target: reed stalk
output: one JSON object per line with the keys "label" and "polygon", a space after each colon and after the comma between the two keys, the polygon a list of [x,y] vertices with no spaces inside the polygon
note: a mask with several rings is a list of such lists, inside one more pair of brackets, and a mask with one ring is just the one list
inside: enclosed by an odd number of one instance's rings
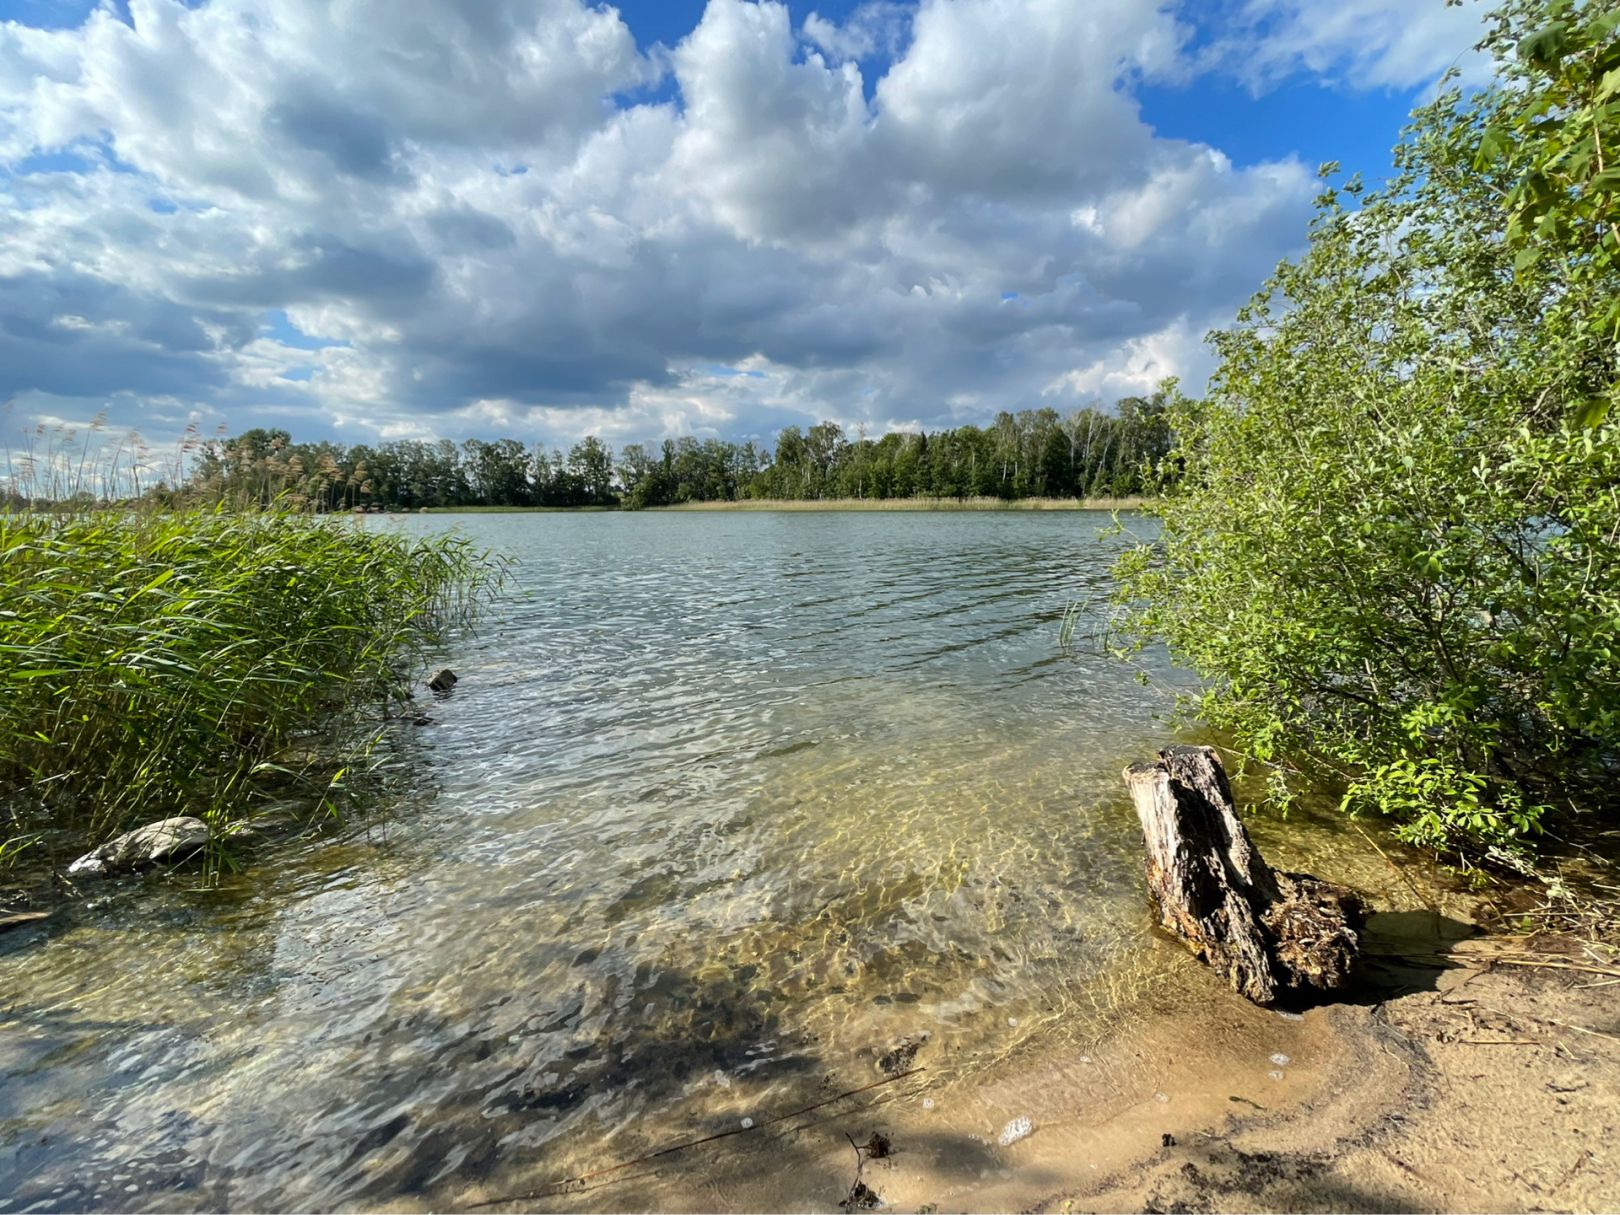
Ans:
{"label": "reed stalk", "polygon": [[382,714],[407,697],[411,673],[450,629],[465,622],[501,573],[458,537],[416,540],[346,520],[285,511],[165,510],[136,505],[42,505],[0,509],[0,872],[38,849],[54,856],[89,847],[136,825],[179,813],[203,817],[223,839],[268,799],[299,787],[312,810],[331,810],[345,770],[366,752]]}

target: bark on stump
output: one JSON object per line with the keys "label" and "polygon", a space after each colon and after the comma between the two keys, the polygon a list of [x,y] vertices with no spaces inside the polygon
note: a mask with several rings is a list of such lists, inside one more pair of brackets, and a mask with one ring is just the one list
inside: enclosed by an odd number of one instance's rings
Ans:
{"label": "bark on stump", "polygon": [[1217,753],[1209,747],[1174,746],[1161,751],[1157,763],[1132,765],[1123,773],[1144,831],[1148,892],[1163,927],[1187,943],[1197,955],[1225,977],[1234,989],[1258,1004],[1270,1004],[1283,995],[1307,991],[1330,991],[1345,985],[1356,955],[1365,914],[1361,899],[1351,890],[1305,875],[1271,870],[1236,815],[1227,779]]}

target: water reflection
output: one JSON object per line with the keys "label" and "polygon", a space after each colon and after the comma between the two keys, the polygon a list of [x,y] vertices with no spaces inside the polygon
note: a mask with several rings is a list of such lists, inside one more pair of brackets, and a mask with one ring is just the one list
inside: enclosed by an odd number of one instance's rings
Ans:
{"label": "water reflection", "polygon": [[[933,1090],[946,1091],[1032,1043],[1086,1039],[1156,980],[1165,955],[1145,947],[1135,825],[1117,773],[1164,740],[1165,695],[1092,654],[1056,660],[1057,620],[1070,600],[1100,597],[1114,547],[1092,515],[473,516],[456,525],[518,558],[517,583],[484,630],[446,656],[463,678],[398,756],[409,772],[387,813],[328,838],[298,842],[209,892],[181,877],[126,884],[76,909],[47,942],[0,958],[0,1210],[330,1208],[450,1195],[477,1178],[632,1156],[652,1143],[653,1129],[704,1132],[871,1080],[895,1042],[927,1034]],[[447,527],[438,516],[389,526]]]}

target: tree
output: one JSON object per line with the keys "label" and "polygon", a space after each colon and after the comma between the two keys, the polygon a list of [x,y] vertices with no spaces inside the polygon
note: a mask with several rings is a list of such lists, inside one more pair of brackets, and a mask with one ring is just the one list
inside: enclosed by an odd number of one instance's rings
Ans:
{"label": "tree", "polygon": [[592,505],[610,505],[616,500],[613,491],[613,457],[611,449],[594,436],[588,436],[569,451],[568,464],[570,472],[582,487],[587,502]]}
{"label": "tree", "polygon": [[530,502],[531,488],[528,453],[518,440],[502,439],[491,442],[472,439],[463,444],[464,466],[473,491],[484,505],[521,505]]}
{"label": "tree", "polygon": [[1356,181],[1324,192],[1307,253],[1280,268],[1229,329],[1211,336],[1220,363],[1205,401],[1169,400],[1184,477],[1160,507],[1162,537],[1121,562],[1119,598],[1128,634],[1139,644],[1158,637],[1208,680],[1197,707],[1209,723],[1232,732],[1239,747],[1272,767],[1282,796],[1290,769],[1337,783],[1347,810],[1377,809],[1398,816],[1409,839],[1477,855],[1492,846],[1519,846],[1556,815],[1613,813],[1620,730],[1620,434],[1610,408],[1618,395],[1614,311],[1620,292],[1614,222],[1613,150],[1620,147],[1616,16],[1601,5],[1515,0],[1498,10],[1483,48],[1497,57],[1497,82],[1472,96],[1451,89],[1412,116],[1389,187],[1367,195]]}
{"label": "tree", "polygon": [[805,452],[812,472],[814,489],[813,493],[805,493],[806,497],[824,498],[832,482],[833,470],[844,455],[847,447],[842,430],[835,422],[827,420],[810,427],[805,437]]}
{"label": "tree", "polygon": [[638,443],[626,445],[620,452],[617,470],[619,482],[624,494],[625,505],[635,510],[651,504],[647,500],[653,463],[644,446]]}

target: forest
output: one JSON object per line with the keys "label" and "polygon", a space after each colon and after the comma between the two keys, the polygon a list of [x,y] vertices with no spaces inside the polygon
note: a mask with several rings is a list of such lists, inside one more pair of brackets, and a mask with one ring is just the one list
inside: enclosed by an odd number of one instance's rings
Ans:
{"label": "forest", "polygon": [[178,497],[269,504],[279,500],[298,508],[324,511],[371,507],[406,510],[428,507],[619,507],[635,509],[705,501],[936,498],[1125,497],[1150,491],[1172,444],[1169,416],[1175,388],[1171,385],[1149,397],[1121,399],[1110,412],[1087,407],[1064,416],[1050,408],[999,413],[989,426],[849,437],[835,421],[782,429],[771,446],[687,437],[614,449],[591,435],[564,452],[512,439],[402,440],[373,445],[294,441],[285,430],[261,428],[200,444]]}

